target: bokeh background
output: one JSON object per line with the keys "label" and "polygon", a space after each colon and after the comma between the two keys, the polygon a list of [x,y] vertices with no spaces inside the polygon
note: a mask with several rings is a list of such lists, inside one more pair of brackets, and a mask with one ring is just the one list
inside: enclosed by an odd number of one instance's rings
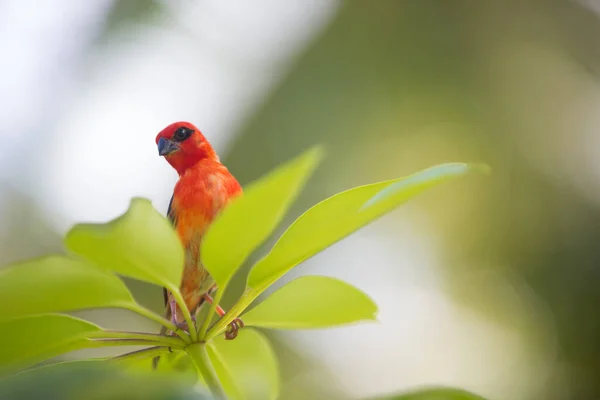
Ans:
{"label": "bokeh background", "polygon": [[[325,399],[360,398],[432,385],[455,385],[494,399],[600,399],[600,229],[600,1],[551,0],[478,1],[474,0],[385,0],[373,1],[295,0],[219,1],[163,0],[27,1],[3,0],[0,5],[0,265],[62,250],[61,237],[76,221],[104,222],[124,212],[133,196],[148,197],[164,213],[177,175],[157,153],[153,137],[166,125],[179,119],[194,122],[215,146],[227,166],[244,185],[317,142],[325,144],[329,154],[282,225],[281,230],[309,206],[334,193],[361,184],[399,177],[440,162],[485,161],[493,167],[492,176],[467,178],[430,191],[298,267],[277,285],[301,274],[315,273],[339,277],[366,291],[380,305],[379,322],[322,331],[277,332],[270,334],[276,345],[284,380],[282,399]],[[159,328],[129,313],[110,310],[87,314],[102,325],[133,330]],[[162,308],[161,289],[128,280],[138,300],[159,312]],[[241,273],[225,305],[231,304],[245,277]]]}

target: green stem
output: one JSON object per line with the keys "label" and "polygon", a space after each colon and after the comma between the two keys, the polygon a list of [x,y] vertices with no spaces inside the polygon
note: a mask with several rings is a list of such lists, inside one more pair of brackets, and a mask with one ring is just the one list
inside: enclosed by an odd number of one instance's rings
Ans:
{"label": "green stem", "polygon": [[207,351],[205,343],[197,343],[191,345],[186,348],[186,352],[190,355],[197,369],[204,379],[214,398],[220,400],[226,400],[225,394],[210,360]]}
{"label": "green stem", "polygon": [[121,306],[121,307],[137,313],[145,317],[158,323],[163,326],[172,331],[184,341],[189,344],[191,342],[190,337],[186,333],[181,331],[176,325],[166,319],[143,307],[136,303],[133,304],[127,303]]}
{"label": "green stem", "polygon": [[210,328],[203,339],[205,341],[209,341],[226,329],[228,325],[244,311],[248,306],[253,301],[258,297],[258,293],[257,293],[251,289],[243,295],[233,307]]}
{"label": "green stem", "polygon": [[109,361],[118,362],[128,361],[132,359],[141,359],[150,358],[162,355],[169,352],[169,350],[163,347],[150,347],[152,348],[143,349],[127,353],[117,356],[110,358]]}
{"label": "green stem", "polygon": [[95,345],[91,347],[97,347],[120,346],[154,346],[158,345],[160,347],[171,347],[163,345],[165,344],[155,342],[155,341],[135,339],[99,338],[89,338],[90,343]]}
{"label": "green stem", "polygon": [[181,311],[188,326],[189,333],[191,337],[192,342],[197,342],[198,338],[195,324],[194,324],[190,313],[180,292],[178,288],[168,288],[178,305]]}
{"label": "green stem", "polygon": [[127,339],[148,341],[158,346],[179,348],[183,348],[186,344],[182,339],[163,335],[144,333],[116,331],[100,331],[98,332],[92,332],[87,335],[88,338],[93,339]]}
{"label": "green stem", "polygon": [[216,313],[216,309],[220,302],[227,286],[226,283],[223,287],[219,287],[207,314],[199,331],[199,336],[200,340],[204,340],[209,327],[215,313]]}

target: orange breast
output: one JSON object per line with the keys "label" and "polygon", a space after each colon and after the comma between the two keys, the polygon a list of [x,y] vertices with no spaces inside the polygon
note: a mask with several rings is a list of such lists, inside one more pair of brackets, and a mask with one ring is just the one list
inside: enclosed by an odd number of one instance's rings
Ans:
{"label": "orange breast", "polygon": [[174,189],[172,208],[176,216],[176,230],[186,250],[185,265],[181,288],[182,294],[190,310],[194,309],[212,281],[208,279],[208,273],[202,266],[200,260],[200,244],[203,236],[210,224],[221,210],[236,196],[242,193],[242,189],[237,181],[222,164],[214,161],[205,160],[200,162],[195,166],[189,169],[181,176]]}
{"label": "orange breast", "polygon": [[227,203],[242,191],[241,187],[237,181],[222,164],[214,161],[202,161],[181,176],[174,189],[173,208],[177,218],[177,232],[185,245],[197,235],[202,235],[217,214],[224,208]]}

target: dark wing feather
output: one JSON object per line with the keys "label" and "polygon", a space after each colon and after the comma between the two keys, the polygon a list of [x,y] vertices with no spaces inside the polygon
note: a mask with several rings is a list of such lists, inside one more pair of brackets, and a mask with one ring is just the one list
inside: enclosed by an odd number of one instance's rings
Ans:
{"label": "dark wing feather", "polygon": [[171,200],[170,200],[167,212],[167,216],[170,221],[175,228],[177,224],[177,219],[175,211],[172,207],[173,199],[174,195],[172,195]]}

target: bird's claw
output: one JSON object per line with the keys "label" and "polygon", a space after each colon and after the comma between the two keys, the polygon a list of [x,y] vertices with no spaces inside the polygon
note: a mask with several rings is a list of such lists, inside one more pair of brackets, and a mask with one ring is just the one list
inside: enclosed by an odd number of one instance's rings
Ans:
{"label": "bird's claw", "polygon": [[188,325],[186,321],[182,321],[184,322],[175,322],[176,327],[180,330],[182,330],[187,332],[189,329]]}
{"label": "bird's claw", "polygon": [[[187,322],[185,321],[177,322],[176,317],[172,319],[172,323],[176,326],[177,330],[180,330],[189,333],[189,327]],[[194,327],[196,323],[196,319],[194,314],[191,315],[191,316]],[[176,336],[176,332],[172,332],[171,334],[172,336]]]}
{"label": "bird's claw", "polygon": [[239,329],[243,328],[244,327],[244,323],[243,322],[240,318],[236,318],[228,325],[228,329],[225,333],[225,339],[228,340],[232,340],[236,338],[238,334]]}
{"label": "bird's claw", "polygon": [[180,331],[189,332],[187,322],[183,321],[184,322],[170,321],[175,325],[176,329],[176,330],[170,332],[170,336],[177,336],[176,331]]}

